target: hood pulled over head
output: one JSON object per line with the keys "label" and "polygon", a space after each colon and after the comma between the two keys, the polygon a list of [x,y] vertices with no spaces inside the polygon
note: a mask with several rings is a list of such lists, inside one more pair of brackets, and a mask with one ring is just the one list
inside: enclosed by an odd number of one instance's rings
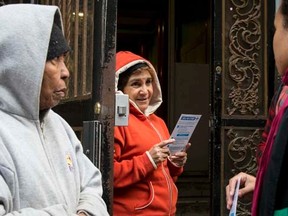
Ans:
{"label": "hood pulled over head", "polygon": [[[54,56],[67,49],[67,46],[54,48],[52,54],[47,56],[52,28],[55,25],[63,34],[63,25],[60,11],[57,6],[53,6],[32,4],[10,4],[0,7],[0,68],[0,94],[2,97],[0,103],[0,109],[13,114],[35,120],[39,119],[39,112],[40,94],[43,76],[46,60]],[[59,35],[59,31],[55,34]]]}
{"label": "hood pulled over head", "polygon": [[[144,114],[147,116],[155,112],[161,104],[162,102],[162,94],[160,85],[158,77],[155,69],[151,62],[140,56],[133,53],[129,51],[120,51],[116,53],[116,64],[115,83],[115,87],[116,93],[124,94],[119,90],[118,89],[118,84],[119,76],[121,73],[125,73],[127,71],[132,68],[132,69],[137,65],[141,65],[141,63],[143,63],[147,65],[152,69],[153,87],[153,95],[151,99],[150,103]],[[137,105],[130,100],[130,103],[138,109]]]}
{"label": "hood pulled over head", "polygon": [[52,28],[51,35],[49,43],[48,51],[47,56],[47,61],[55,58],[70,51],[70,47],[68,45],[63,33],[62,29],[55,23],[54,23]]}

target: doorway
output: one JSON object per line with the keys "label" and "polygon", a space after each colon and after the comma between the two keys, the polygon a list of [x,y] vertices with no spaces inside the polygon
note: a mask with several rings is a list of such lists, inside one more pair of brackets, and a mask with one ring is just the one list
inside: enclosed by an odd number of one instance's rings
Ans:
{"label": "doorway", "polygon": [[184,0],[170,1],[139,0],[136,5],[134,0],[123,0],[118,1],[117,34],[116,51],[128,50],[140,55],[150,60],[154,65],[158,73],[163,95],[163,103],[156,114],[164,119],[171,133],[179,117],[183,113],[199,114],[202,115],[201,119],[194,132],[190,141],[192,145],[188,151],[188,159],[183,172],[176,183],[179,190],[179,196],[177,210],[177,215],[209,215],[210,203],[210,181],[209,172],[210,151],[209,147],[210,137],[209,121],[210,115],[210,72],[211,28],[211,4],[209,0],[193,2],[193,6],[188,5]]}

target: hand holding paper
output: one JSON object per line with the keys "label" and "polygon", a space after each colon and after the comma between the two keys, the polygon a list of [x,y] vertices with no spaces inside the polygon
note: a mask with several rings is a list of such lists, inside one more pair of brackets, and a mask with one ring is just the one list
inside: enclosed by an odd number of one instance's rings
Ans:
{"label": "hand holding paper", "polygon": [[186,149],[180,152],[176,152],[175,154],[171,155],[168,157],[169,159],[175,166],[180,167],[184,166],[187,160],[187,152],[186,154],[187,149],[192,145],[189,143],[188,143],[185,148]]}
{"label": "hand holding paper", "polygon": [[241,178],[240,176],[237,181],[233,198],[232,208],[230,209],[229,216],[236,216],[237,211],[237,207],[238,197],[239,190]]}
{"label": "hand holding paper", "polygon": [[152,159],[155,163],[156,164],[160,163],[167,159],[167,158],[169,155],[170,154],[169,149],[167,146],[168,144],[173,142],[175,140],[173,139],[167,139],[169,140],[165,140],[157,144],[156,144],[148,151]]}
{"label": "hand holding paper", "polygon": [[180,152],[184,150],[189,142],[190,139],[194,131],[194,130],[198,123],[201,117],[201,115],[186,114],[181,114],[181,115],[172,133],[170,138],[175,140],[174,144],[170,144],[168,145],[170,152],[170,154],[173,155],[177,152]]}

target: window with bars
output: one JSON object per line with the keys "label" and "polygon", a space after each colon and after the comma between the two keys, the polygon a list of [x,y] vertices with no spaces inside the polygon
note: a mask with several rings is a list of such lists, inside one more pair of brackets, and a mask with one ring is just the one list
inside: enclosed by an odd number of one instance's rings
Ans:
{"label": "window with bars", "polygon": [[42,0],[38,3],[48,5],[57,5],[61,10],[64,27],[65,36],[73,51],[68,55],[67,62],[68,67],[70,71],[70,77],[68,87],[68,93],[66,98],[64,101],[69,101],[80,100],[91,97],[92,85],[93,47],[93,28],[94,0]]}

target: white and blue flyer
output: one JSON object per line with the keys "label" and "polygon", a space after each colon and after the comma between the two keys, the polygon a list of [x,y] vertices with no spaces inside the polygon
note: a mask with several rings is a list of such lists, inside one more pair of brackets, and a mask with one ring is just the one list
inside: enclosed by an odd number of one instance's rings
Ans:
{"label": "white and blue flyer", "polygon": [[236,214],[237,212],[237,208],[238,196],[240,185],[241,177],[239,177],[237,181],[236,188],[235,186],[235,191],[234,193],[232,206],[229,213],[229,216],[234,216],[238,215]]}
{"label": "white and blue flyer", "polygon": [[168,145],[170,152],[171,155],[175,154],[176,152],[180,152],[184,150],[190,139],[201,117],[201,115],[189,114],[181,114],[175,127],[170,137],[171,139],[175,139],[174,143]]}

